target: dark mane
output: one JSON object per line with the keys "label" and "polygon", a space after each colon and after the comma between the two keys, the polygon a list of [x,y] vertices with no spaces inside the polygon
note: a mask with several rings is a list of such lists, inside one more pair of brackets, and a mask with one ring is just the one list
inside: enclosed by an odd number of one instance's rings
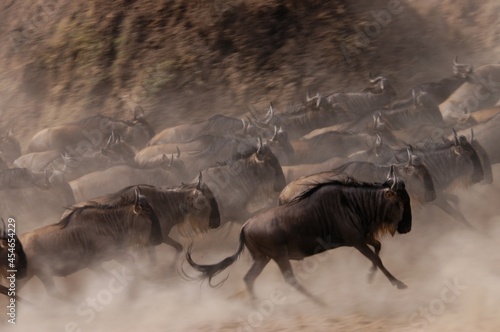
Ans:
{"label": "dark mane", "polygon": [[56,225],[60,226],[60,228],[64,228],[68,225],[73,214],[78,213],[84,210],[91,209],[91,208],[101,210],[110,210],[123,207],[135,203],[135,198],[130,198],[125,195],[121,195],[118,199],[115,200],[111,199],[105,203],[93,201],[86,202],[85,205],[75,205],[68,208],[71,212],[62,218]]}
{"label": "dark mane", "polygon": [[322,188],[326,186],[340,186],[358,188],[372,188],[379,189],[383,187],[383,184],[377,183],[361,182],[350,176],[346,176],[345,178],[341,179],[327,180],[329,181],[312,183],[309,185],[312,187],[306,190],[292,199],[287,205],[292,205],[297,203],[313,195],[317,191]]}
{"label": "dark mane", "polygon": [[243,129],[243,124],[242,120],[219,114],[216,114],[208,119],[205,128],[204,126],[204,131],[224,132],[225,133],[234,131],[234,127],[239,123]]}
{"label": "dark mane", "polygon": [[110,118],[110,117],[99,114],[95,114],[97,115],[90,116],[74,122],[69,123],[69,124],[78,125],[86,125],[90,123],[91,121],[96,120],[100,120],[105,119],[113,121],[119,121],[123,122],[123,121]]}

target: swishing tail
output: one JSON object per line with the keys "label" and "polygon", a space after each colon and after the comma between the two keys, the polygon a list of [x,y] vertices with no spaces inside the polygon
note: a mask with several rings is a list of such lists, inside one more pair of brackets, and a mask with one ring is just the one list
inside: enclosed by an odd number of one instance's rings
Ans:
{"label": "swishing tail", "polygon": [[215,285],[211,283],[212,278],[219,274],[235,262],[241,254],[245,246],[245,239],[244,228],[241,229],[240,236],[239,245],[237,250],[235,254],[226,258],[218,263],[210,265],[200,265],[194,262],[191,257],[192,245],[187,249],[186,258],[190,266],[197,271],[202,273],[199,279],[208,279],[210,287],[220,287],[226,279],[223,280]]}

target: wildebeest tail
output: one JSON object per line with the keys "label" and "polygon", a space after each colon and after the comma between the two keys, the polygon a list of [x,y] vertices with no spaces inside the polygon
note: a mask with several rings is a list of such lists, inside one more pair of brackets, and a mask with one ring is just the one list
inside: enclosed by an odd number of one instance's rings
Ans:
{"label": "wildebeest tail", "polygon": [[191,256],[192,245],[187,249],[186,258],[190,266],[197,271],[202,273],[199,279],[208,279],[210,287],[220,287],[224,282],[227,278],[216,284],[215,285],[211,283],[212,278],[216,276],[227,268],[235,262],[241,254],[244,249],[245,245],[245,238],[244,229],[243,227],[240,233],[239,245],[237,251],[233,255],[226,258],[218,263],[210,265],[201,265],[194,262]]}

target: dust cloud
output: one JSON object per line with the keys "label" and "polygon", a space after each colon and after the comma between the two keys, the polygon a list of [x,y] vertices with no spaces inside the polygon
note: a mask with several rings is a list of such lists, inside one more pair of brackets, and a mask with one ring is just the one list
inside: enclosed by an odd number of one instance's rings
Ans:
{"label": "dust cloud", "polygon": [[[138,255],[139,271],[133,274],[132,270],[111,262],[104,265],[109,274],[99,276],[89,271],[83,271],[66,278],[56,278],[56,286],[70,298],[64,301],[47,296],[39,280],[33,278],[18,294],[36,305],[19,304],[16,325],[7,324],[3,315],[1,324],[10,331],[121,331],[125,330],[182,331],[278,331],[282,330],[309,331],[457,331],[497,331],[500,327],[500,318],[497,313],[500,302],[500,253],[497,242],[500,237],[500,220],[498,203],[500,188],[498,183],[491,185],[479,185],[457,192],[463,211],[476,230],[471,231],[433,206],[418,207],[413,210],[413,229],[409,234],[383,237],[381,257],[388,270],[409,286],[406,290],[396,290],[378,270],[372,283],[367,283],[367,276],[371,263],[353,248],[339,248],[292,264],[301,284],[325,302],[327,307],[320,307],[294,290],[284,282],[276,265],[271,262],[256,282],[257,303],[252,303],[244,288],[243,277],[252,262],[247,252],[216,281],[229,277],[220,288],[211,288],[205,283],[183,280],[170,266],[173,259],[173,250],[164,246],[158,249],[159,261],[157,266],[151,267],[145,256]],[[238,226],[231,229],[226,228],[195,239],[194,260],[203,263],[213,263],[234,252],[239,230]],[[500,177],[500,168],[498,164],[493,168],[495,178]],[[190,275],[196,275],[185,263],[183,268]],[[6,311],[3,297],[1,311]]]}

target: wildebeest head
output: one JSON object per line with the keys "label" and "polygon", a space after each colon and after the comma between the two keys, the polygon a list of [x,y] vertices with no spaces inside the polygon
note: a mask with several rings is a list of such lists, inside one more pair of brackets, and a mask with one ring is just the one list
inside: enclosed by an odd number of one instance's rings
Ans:
{"label": "wildebeest head", "polygon": [[[397,229],[398,233],[402,234],[407,233],[411,230],[412,224],[412,218],[411,209],[410,198],[405,188],[405,182],[398,178],[395,172],[395,168],[393,164],[391,167],[386,180],[383,185],[385,188],[384,197],[390,202],[399,207],[399,209],[394,209],[394,214],[396,214],[392,217],[400,220],[397,225]],[[399,218],[397,217],[402,216]]]}
{"label": "wildebeest head", "polygon": [[[285,177],[278,159],[273,153],[268,145],[262,143],[262,140],[259,136],[258,141],[257,149],[253,155],[252,154],[251,162],[253,162],[255,166],[262,165],[266,168],[271,168],[272,170],[271,174],[273,174],[273,190],[276,192],[281,192],[286,185]],[[270,180],[266,178],[267,179],[260,179],[264,182]]]}
{"label": "wildebeest head", "polygon": [[136,106],[134,110],[134,116],[132,120],[128,122],[128,127],[123,135],[126,141],[133,146],[140,149],[146,146],[149,141],[155,134],[155,132],[153,128],[145,118],[144,110],[140,106]]}
{"label": "wildebeest head", "polygon": [[[17,270],[16,277],[20,279],[26,276],[27,272],[27,266],[28,262],[22,245],[15,232],[10,232],[5,223],[3,217],[0,230],[0,275],[7,276],[6,273],[7,270]],[[15,256],[14,261],[12,261],[9,249],[14,249]],[[11,262],[13,266],[10,265]]]}
{"label": "wildebeest head", "polygon": [[470,64],[463,64],[458,62],[458,56],[456,56],[453,62],[453,74],[456,76],[461,78],[465,80],[468,79],[473,72],[473,66]]}
{"label": "wildebeest head", "polygon": [[380,75],[376,77],[372,77],[372,73],[370,71],[369,75],[369,79],[370,83],[367,87],[362,90],[362,92],[370,92],[374,94],[386,94],[390,97],[394,99],[397,95],[395,91],[392,87],[389,81],[385,76],[381,75]]}
{"label": "wildebeest head", "polygon": [[281,126],[279,129],[274,125],[274,131],[273,135],[271,139],[267,140],[267,145],[272,149],[274,153],[278,158],[278,159],[282,161],[281,164],[288,165],[293,164],[294,160],[294,149],[290,142],[287,132]]}
{"label": "wildebeest head", "polygon": [[134,164],[135,153],[133,149],[126,142],[122,140],[120,135],[116,135],[112,132],[105,146],[101,150],[102,155],[108,157],[112,161],[122,161],[128,164]]}
{"label": "wildebeest head", "polygon": [[[180,159],[181,153],[179,148],[177,146],[177,154],[175,155],[172,153],[169,159],[165,153],[161,157],[161,161],[157,165],[163,168],[170,170],[176,174],[181,180],[186,179],[189,177],[187,168],[184,162]],[[154,166],[156,163],[154,159],[151,162],[151,166]]]}
{"label": "wildebeest head", "polygon": [[421,158],[413,153],[411,145],[408,151],[408,161],[405,163],[397,167],[398,174],[403,178],[410,193],[414,193],[414,197],[421,203],[431,202],[436,198],[436,194],[432,177],[428,169],[423,163]]}
{"label": "wildebeest head", "polygon": [[192,190],[189,195],[186,204],[189,213],[188,218],[192,226],[203,225],[206,221],[206,216],[209,215],[209,228],[213,229],[220,226],[220,216],[219,207],[214,195],[210,188],[206,184],[202,183],[202,173],[200,172],[195,186],[192,186]]}
{"label": "wildebeest head", "polygon": [[472,183],[476,183],[481,182],[484,178],[484,173],[482,164],[478,154],[476,150],[463,134],[459,138],[454,128],[453,131],[454,138],[453,142],[454,146],[452,148],[455,153],[460,156],[464,156],[466,158],[471,162],[473,166],[473,170],[471,178]]}

